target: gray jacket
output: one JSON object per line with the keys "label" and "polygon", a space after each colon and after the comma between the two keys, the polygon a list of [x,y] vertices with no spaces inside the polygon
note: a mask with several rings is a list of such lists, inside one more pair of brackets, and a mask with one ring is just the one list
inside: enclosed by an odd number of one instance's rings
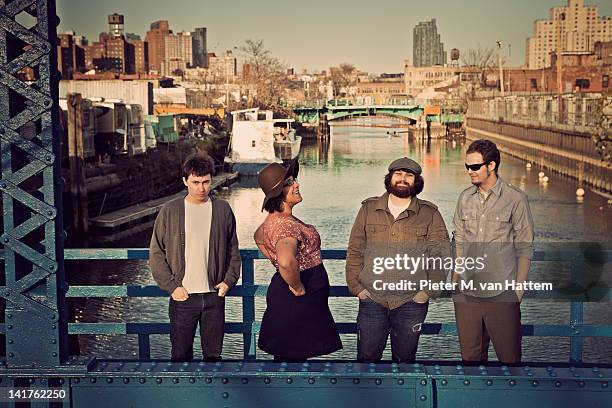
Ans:
{"label": "gray jacket", "polygon": [[[171,294],[177,287],[182,286],[182,282],[185,272],[185,211],[184,198],[178,198],[163,205],[156,219],[150,245],[150,254],[149,261],[152,274],[159,287]],[[226,283],[230,288],[235,285],[240,276],[241,259],[238,247],[235,218],[231,208],[227,202],[211,196],[212,214],[209,249],[208,272],[209,284],[211,288],[222,282]]]}

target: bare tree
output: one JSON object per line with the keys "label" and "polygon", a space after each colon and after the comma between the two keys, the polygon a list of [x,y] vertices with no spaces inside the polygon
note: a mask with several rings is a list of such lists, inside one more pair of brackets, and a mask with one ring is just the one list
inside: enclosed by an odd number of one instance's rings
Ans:
{"label": "bare tree", "polygon": [[248,90],[253,93],[248,96],[247,105],[251,107],[259,107],[263,109],[270,109],[279,112],[284,110],[283,102],[287,81],[285,73],[285,66],[266,49],[262,40],[254,40],[248,39],[239,49],[245,61],[249,66],[248,72],[244,77]]}
{"label": "bare tree", "polygon": [[[483,48],[479,46],[477,49],[468,49],[463,55],[461,59],[462,65],[479,74],[479,85],[484,87],[486,80],[486,75],[487,71],[491,71],[498,68],[498,61],[497,54],[494,48]],[[502,64],[505,64],[505,58],[502,57]]]}
{"label": "bare tree", "polygon": [[334,95],[341,95],[342,91],[346,94],[348,94],[348,88],[356,82],[356,75],[357,71],[354,65],[347,63],[343,63],[336,67],[330,67],[330,76],[332,81],[333,87]]}

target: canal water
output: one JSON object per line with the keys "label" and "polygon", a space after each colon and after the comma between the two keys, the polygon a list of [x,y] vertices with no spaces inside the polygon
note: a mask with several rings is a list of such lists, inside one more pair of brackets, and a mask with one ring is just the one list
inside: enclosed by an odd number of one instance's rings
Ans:
{"label": "canal water", "polygon": [[[463,163],[466,141],[433,140],[429,142],[412,138],[404,133],[391,137],[387,132],[403,129],[401,123],[380,117],[343,122],[332,126],[329,142],[304,140],[300,157],[299,187],[305,200],[294,209],[294,214],[305,222],[315,225],[320,233],[323,249],[346,249],[351,226],[363,199],[384,193],[383,178],[389,163],[398,157],[409,156],[422,164],[425,187],[420,197],[432,201],[438,206],[450,232],[452,218],[459,193],[471,184]],[[536,229],[536,242],[539,247],[547,243],[612,242],[611,208],[606,199],[588,190],[583,200],[575,197],[578,182],[546,171],[549,181],[544,183],[538,178],[539,167],[527,168],[525,162],[502,154],[500,177],[524,190],[528,195]],[[72,300],[77,322],[168,322],[168,298],[135,298],[131,299],[88,299]],[[110,261],[106,262],[73,262],[68,264],[69,283],[87,285],[154,284],[146,261]],[[261,210],[263,195],[253,180],[244,180],[217,194],[228,201],[236,214],[240,248],[255,248],[252,233],[265,217]],[[138,352],[137,335],[89,335],[78,337],[81,353],[95,356],[135,358]],[[526,298],[522,304],[523,324],[569,324],[569,306],[567,302]],[[569,361],[569,339],[553,337],[523,337],[523,361]],[[417,358],[460,360],[457,336],[436,336],[426,335],[421,337]],[[612,339],[585,338],[584,343],[584,361],[612,363]],[[358,303],[355,298],[330,298],[329,302],[336,322],[356,322]],[[427,319],[428,323],[446,323],[455,321],[451,299],[441,299],[431,303]],[[585,323],[608,324],[612,321],[612,311],[608,302],[585,303]],[[223,355],[227,358],[242,358],[242,336],[238,334],[226,335]],[[354,359],[356,355],[356,335],[342,335],[344,349],[326,357],[333,359]],[[151,339],[153,358],[170,358],[169,336],[154,335]],[[325,261],[332,285],[345,285],[344,261]],[[255,284],[267,284],[274,271],[267,260],[255,261]],[[241,299],[231,297],[226,302],[226,322],[241,321]],[[539,263],[532,266],[532,274],[560,272],[569,265],[543,265]],[[148,246],[150,232],[133,237],[125,246],[138,247]],[[265,308],[265,298],[256,298],[256,320],[260,320]],[[610,283],[610,268],[608,263],[601,278]],[[198,337],[194,349],[197,356],[201,356]],[[269,358],[258,349],[258,358]],[[388,346],[384,358],[391,358]],[[492,346],[489,359],[495,359]]]}

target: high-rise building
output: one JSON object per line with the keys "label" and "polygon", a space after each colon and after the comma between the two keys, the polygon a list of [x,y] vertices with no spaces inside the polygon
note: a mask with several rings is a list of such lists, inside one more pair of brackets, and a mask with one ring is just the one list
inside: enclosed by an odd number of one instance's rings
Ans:
{"label": "high-rise building", "polygon": [[207,47],[207,28],[203,27],[195,28],[195,30],[192,34],[192,43],[193,63],[193,67],[208,68]]}
{"label": "high-rise building", "polygon": [[179,69],[184,71],[184,69],[193,65],[192,42],[191,32],[179,32],[175,34],[169,34],[164,37],[165,45],[164,47],[165,51],[163,61],[166,67],[181,67],[170,70],[168,69],[161,69],[163,75],[171,74],[174,70]]}
{"label": "high-rise building", "polygon": [[149,66],[148,51],[148,47],[146,42],[141,40],[128,40],[128,43],[133,47],[134,59],[134,73],[147,73],[149,69],[148,64]]}
{"label": "high-rise building", "polygon": [[540,69],[551,65],[551,53],[559,51],[564,52],[593,52],[596,42],[603,42],[612,41],[612,16],[598,17],[598,6],[584,6],[584,0],[568,0],[568,5],[564,7],[550,7],[549,20],[535,20],[533,36],[527,39],[526,48],[526,65],[531,69]]}
{"label": "high-rise building", "polygon": [[215,75],[220,77],[231,76],[237,76],[237,59],[231,51],[227,51],[223,56],[217,56],[214,54],[209,54],[209,71]]}
{"label": "high-rise building", "polygon": [[169,24],[167,20],[162,20],[151,23],[150,30],[146,33],[145,40],[148,45],[149,70],[154,71],[159,73],[161,70],[161,64],[165,57],[165,37],[173,32],[169,29]]}
{"label": "high-rise building", "polygon": [[[107,71],[119,74],[124,74],[143,73],[147,71],[147,63],[146,46],[143,41],[131,40],[135,38],[132,34],[125,34],[124,27],[124,17],[116,13],[108,16],[109,30],[99,34],[99,41],[91,44],[82,46],[84,53],[84,65],[87,70]],[[80,43],[86,43],[85,39],[79,38]]]}
{"label": "high-rise building", "polygon": [[442,65],[445,65],[447,60],[447,56],[440,38],[440,36],[437,32],[436,19],[432,19],[429,21],[421,22],[414,27],[413,34],[413,58],[415,67]]}
{"label": "high-rise building", "polygon": [[58,69],[60,72],[63,79],[70,79],[73,73],[76,72],[83,71],[85,67],[85,56],[84,49],[76,43],[76,37],[74,32],[69,32],[58,35]]}

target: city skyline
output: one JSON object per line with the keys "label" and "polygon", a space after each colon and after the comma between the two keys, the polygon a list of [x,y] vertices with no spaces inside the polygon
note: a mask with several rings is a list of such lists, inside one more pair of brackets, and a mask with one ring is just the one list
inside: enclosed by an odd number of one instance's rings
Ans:
{"label": "city skyline", "polygon": [[[513,67],[525,65],[525,40],[532,35],[534,20],[547,19],[550,7],[567,5],[565,0],[544,0],[536,2],[515,0],[509,10],[502,0],[472,0],[469,4],[447,1],[411,6],[409,2],[398,0],[385,0],[374,7],[364,0],[328,2],[313,0],[307,3],[287,2],[279,4],[266,0],[255,3],[238,0],[232,2],[232,8],[216,2],[185,0],[179,5],[160,0],[142,1],[123,1],[111,0],[93,3],[74,0],[57,0],[57,7],[61,22],[57,32],[73,30],[79,35],[85,36],[92,42],[97,40],[99,33],[108,30],[107,15],[114,13],[124,14],[125,18],[125,32],[138,34],[143,38],[151,23],[157,20],[168,20],[173,31],[192,31],[197,27],[208,27],[208,52],[222,53],[226,50],[243,44],[248,39],[261,39],[274,56],[295,69],[324,70],[344,62],[354,64],[358,69],[374,73],[403,72],[404,59],[412,59],[412,32],[415,24],[436,17],[439,33],[446,49],[458,48],[462,52],[471,48],[494,48],[496,39],[503,41],[506,58]],[[612,4],[587,0],[584,4],[598,6],[600,16],[612,15]],[[511,54],[508,59],[508,44],[511,44]]]}

